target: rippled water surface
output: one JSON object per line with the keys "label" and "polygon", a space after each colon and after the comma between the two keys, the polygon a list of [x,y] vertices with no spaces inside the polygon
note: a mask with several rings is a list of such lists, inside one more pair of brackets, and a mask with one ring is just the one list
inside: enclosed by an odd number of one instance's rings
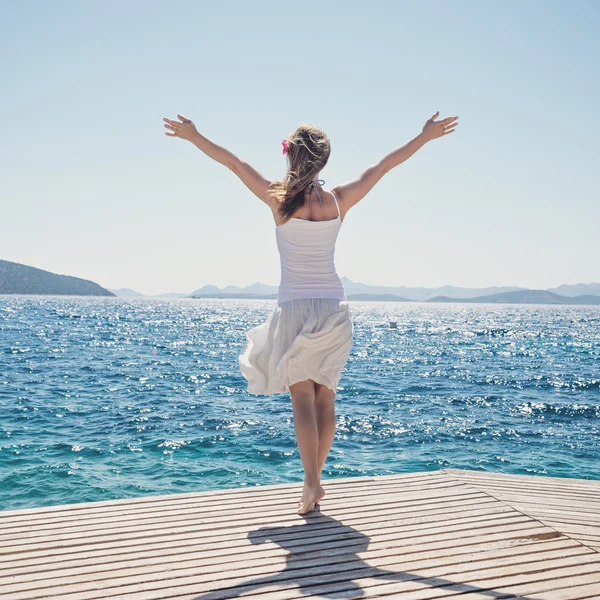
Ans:
{"label": "rippled water surface", "polygon": [[[296,446],[289,395],[256,396],[248,394],[236,360],[245,343],[245,331],[265,320],[275,306],[275,300],[178,300],[0,296],[0,510],[138,496],[301,481],[302,467]],[[324,478],[434,470],[447,467],[525,474],[600,479],[600,307],[580,307],[351,302],[355,331],[354,345],[337,393],[337,435],[323,474]]]}

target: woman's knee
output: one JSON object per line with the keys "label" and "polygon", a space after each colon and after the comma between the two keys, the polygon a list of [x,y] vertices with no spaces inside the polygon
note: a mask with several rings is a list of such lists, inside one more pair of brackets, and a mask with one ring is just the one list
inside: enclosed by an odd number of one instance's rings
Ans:
{"label": "woman's knee", "polygon": [[298,382],[291,385],[289,387],[290,394],[293,402],[308,402],[306,401],[314,402],[315,398],[315,389],[313,381],[309,379],[304,381]]}
{"label": "woman's knee", "polygon": [[329,404],[335,401],[336,392],[327,387],[326,385],[315,383],[315,402],[319,404]]}

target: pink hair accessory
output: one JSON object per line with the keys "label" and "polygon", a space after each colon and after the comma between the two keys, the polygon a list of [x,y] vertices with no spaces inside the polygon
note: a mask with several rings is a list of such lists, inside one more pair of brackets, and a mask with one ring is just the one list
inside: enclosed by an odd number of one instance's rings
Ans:
{"label": "pink hair accessory", "polygon": [[288,141],[284,139],[281,143],[283,147],[282,154],[285,155],[288,153],[289,149]]}

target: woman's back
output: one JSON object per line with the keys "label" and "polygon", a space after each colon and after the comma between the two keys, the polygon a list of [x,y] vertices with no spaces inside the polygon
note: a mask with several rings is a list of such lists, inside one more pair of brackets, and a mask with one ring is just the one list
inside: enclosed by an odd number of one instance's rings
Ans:
{"label": "woman's back", "polygon": [[[327,192],[321,188],[318,193],[323,199],[323,204],[321,207],[313,196],[313,201],[308,201],[293,213],[293,219],[299,219],[311,221],[319,221],[336,220],[339,215],[341,219],[341,210],[338,204],[337,195],[332,191]],[[273,208],[273,212],[278,228],[282,223],[277,209]]]}
{"label": "woman's back", "polygon": [[[331,192],[337,211],[337,216],[333,218],[314,220],[301,217],[293,217],[281,225],[276,226],[276,236],[281,265],[281,280],[278,292],[278,303],[299,298],[332,298],[346,301],[346,294],[335,267],[334,258],[336,242],[342,222],[339,206],[335,192]],[[308,211],[302,211],[305,215],[310,212],[310,206]]]}

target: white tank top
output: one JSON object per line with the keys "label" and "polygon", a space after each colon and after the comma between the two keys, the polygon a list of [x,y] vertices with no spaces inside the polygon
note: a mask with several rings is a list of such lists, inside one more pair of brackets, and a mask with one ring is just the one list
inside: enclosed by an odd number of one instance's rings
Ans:
{"label": "white tank top", "polygon": [[332,298],[340,300],[347,300],[342,282],[336,271],[334,260],[335,245],[342,222],[338,203],[335,193],[331,190],[338,212],[337,218],[321,221],[314,221],[292,217],[282,225],[276,226],[276,236],[281,265],[281,280],[278,290],[278,304],[289,300],[303,298]]}

